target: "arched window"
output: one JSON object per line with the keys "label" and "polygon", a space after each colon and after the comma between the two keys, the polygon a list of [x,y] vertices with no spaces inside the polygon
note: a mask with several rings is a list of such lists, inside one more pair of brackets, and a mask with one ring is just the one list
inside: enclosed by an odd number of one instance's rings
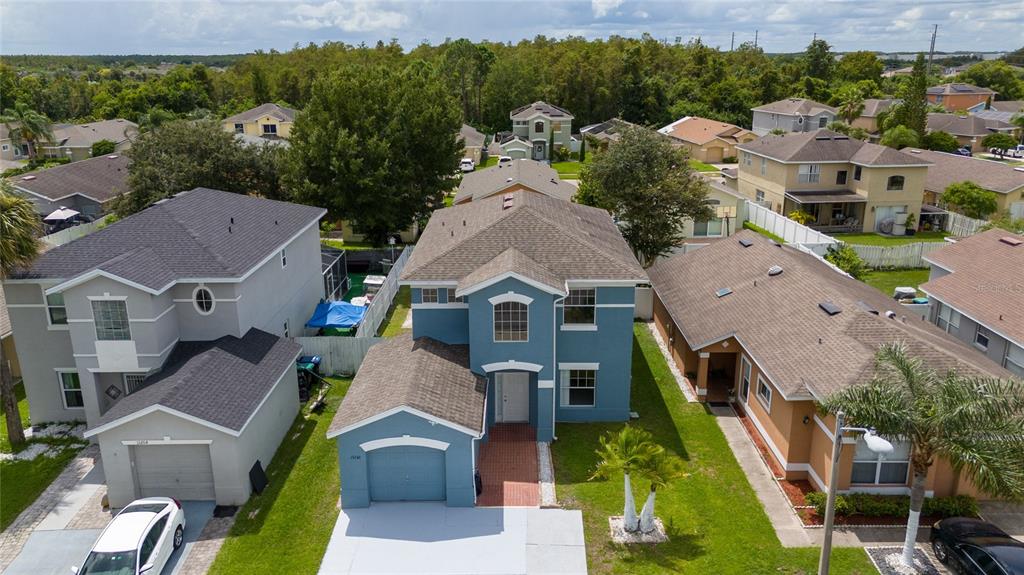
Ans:
{"label": "arched window", "polygon": [[896,176],[890,176],[887,181],[887,191],[900,191],[904,189],[904,183],[905,179],[904,176],[894,175]]}
{"label": "arched window", "polygon": [[536,121],[535,124],[535,132],[538,133],[543,133],[545,130],[543,121]]}
{"label": "arched window", "polygon": [[494,342],[513,342],[528,341],[528,305],[517,301],[506,301],[494,304]]}
{"label": "arched window", "polygon": [[200,286],[195,289],[193,296],[193,302],[196,309],[201,315],[209,315],[213,311],[215,304],[214,296],[208,288]]}

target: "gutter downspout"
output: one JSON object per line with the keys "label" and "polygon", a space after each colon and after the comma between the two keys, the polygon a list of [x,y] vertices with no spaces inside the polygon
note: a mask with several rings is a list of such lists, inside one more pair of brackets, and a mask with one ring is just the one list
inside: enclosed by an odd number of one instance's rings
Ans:
{"label": "gutter downspout", "polygon": [[476,475],[479,471],[477,467],[477,450],[479,447],[479,443],[486,432],[487,428],[486,424],[487,418],[488,398],[485,393],[485,399],[481,427],[482,431],[474,438],[474,447],[471,452],[472,458],[472,467],[473,473],[471,478],[471,482],[473,486],[474,498],[474,506],[476,505],[478,498],[476,490]]}
{"label": "gutter downspout", "polygon": [[552,442],[557,440],[557,436],[555,433],[555,426],[557,399],[557,385],[559,373],[557,366],[557,309],[558,302],[564,302],[569,292],[567,283],[566,285],[566,295],[555,299],[553,303],[552,333],[553,337],[552,342],[552,366],[553,375],[552,400]]}

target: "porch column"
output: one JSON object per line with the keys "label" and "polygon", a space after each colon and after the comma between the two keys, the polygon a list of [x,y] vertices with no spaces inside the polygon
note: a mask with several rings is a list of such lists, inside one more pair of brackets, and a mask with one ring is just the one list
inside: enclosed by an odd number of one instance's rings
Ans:
{"label": "porch column", "polygon": [[702,399],[707,396],[708,382],[708,368],[710,353],[708,352],[700,352],[698,365],[696,386],[697,390],[698,398]]}

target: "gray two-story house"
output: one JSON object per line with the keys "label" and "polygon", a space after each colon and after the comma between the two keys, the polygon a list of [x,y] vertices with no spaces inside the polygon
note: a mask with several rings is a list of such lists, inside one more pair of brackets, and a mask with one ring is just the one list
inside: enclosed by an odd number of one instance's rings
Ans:
{"label": "gray two-story house", "polygon": [[825,127],[836,120],[837,110],[833,107],[803,98],[789,98],[752,108],[752,131],[759,136],[763,136],[775,130],[781,130],[785,132],[811,132]]}
{"label": "gray two-story house", "polygon": [[[443,500],[453,506],[472,506],[477,502],[473,484],[482,442],[488,442],[497,429],[519,426],[530,441],[550,442],[557,437],[559,422],[624,421],[630,417],[630,379],[635,287],[648,280],[608,212],[521,190],[435,211],[399,280],[412,288],[412,333],[371,347],[327,434],[338,438],[343,507],[363,507],[376,500]],[[488,485],[493,478],[484,476],[481,483]]]}
{"label": "gray two-story house", "polygon": [[923,257],[931,266],[929,280],[919,288],[928,295],[931,305],[929,320],[943,330],[983,353],[991,360],[1019,377],[1024,378],[1024,270],[1024,236],[996,228],[957,241]]}
{"label": "gray two-story house", "polygon": [[140,496],[158,496],[214,500],[219,504],[242,504],[250,494],[249,469],[258,461],[266,467],[299,409],[295,361],[301,349],[289,337],[298,335],[324,292],[318,223],[325,210],[200,188],[163,201],[92,234],[42,254],[29,269],[19,270],[3,283],[33,423],[76,420],[87,422],[86,436],[100,445],[111,506],[119,507]]}
{"label": "gray two-story house", "polygon": [[543,161],[549,161],[553,158],[554,152],[560,148],[572,149],[571,123],[574,118],[568,111],[542,101],[522,106],[511,111],[512,129],[511,135],[505,137],[499,144],[502,154],[516,159],[521,158]]}

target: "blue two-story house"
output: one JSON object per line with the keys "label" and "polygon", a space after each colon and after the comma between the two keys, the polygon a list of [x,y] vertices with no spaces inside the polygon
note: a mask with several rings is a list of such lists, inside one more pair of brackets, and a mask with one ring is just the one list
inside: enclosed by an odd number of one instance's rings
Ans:
{"label": "blue two-story house", "polygon": [[496,424],[527,424],[541,443],[557,439],[559,422],[627,421],[630,410],[630,375],[635,287],[649,280],[607,212],[534,193],[520,191],[435,211],[400,279],[412,292],[412,333],[371,347],[327,435],[339,438],[343,507],[358,507],[385,500],[444,500],[455,507],[475,504],[474,478],[480,444]]}

